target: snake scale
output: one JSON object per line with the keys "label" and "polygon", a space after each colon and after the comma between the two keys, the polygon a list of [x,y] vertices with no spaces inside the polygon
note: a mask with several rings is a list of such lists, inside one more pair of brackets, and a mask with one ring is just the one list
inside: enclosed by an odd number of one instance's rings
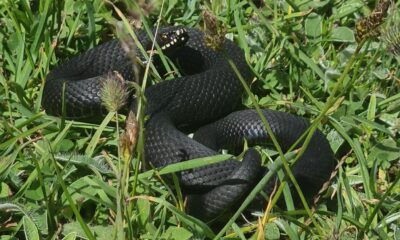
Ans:
{"label": "snake scale", "polygon": [[[170,164],[197,158],[216,155],[222,149],[228,149],[236,152],[243,148],[245,139],[250,147],[245,153],[242,161],[232,158],[222,162],[179,172],[180,183],[187,198],[186,208],[189,214],[204,220],[209,220],[238,205],[260,179],[268,170],[262,166],[260,154],[250,146],[271,144],[271,141],[258,114],[253,109],[242,110],[243,86],[229,64],[222,52],[211,49],[204,44],[204,32],[193,28],[181,27],[164,27],[159,30],[155,38],[163,51],[182,71],[183,76],[148,87],[145,92],[147,100],[146,114],[150,117],[145,126],[145,159],[155,167],[162,167]],[[101,102],[100,92],[105,75],[117,71],[126,80],[134,80],[132,62],[116,39],[100,45],[56,67],[47,76],[43,94],[42,105],[48,114],[59,116],[64,102],[66,116],[70,118],[101,116],[104,112]],[[306,150],[292,169],[293,173],[306,196],[310,198],[318,192],[324,182],[328,180],[334,166],[333,153],[325,136],[318,129],[314,134]],[[263,114],[269,123],[283,151],[287,151],[306,130],[310,124],[304,119],[287,113],[264,109]],[[252,74],[245,60],[243,51],[230,40],[225,39],[223,46],[244,79],[251,81]],[[139,41],[148,51],[152,42],[143,31],[136,31]],[[272,180],[265,188],[265,193],[270,193],[274,184]],[[254,201],[264,207],[265,198],[259,197]],[[192,130],[196,130],[192,139],[186,134]],[[296,147],[302,147],[300,142]]]}

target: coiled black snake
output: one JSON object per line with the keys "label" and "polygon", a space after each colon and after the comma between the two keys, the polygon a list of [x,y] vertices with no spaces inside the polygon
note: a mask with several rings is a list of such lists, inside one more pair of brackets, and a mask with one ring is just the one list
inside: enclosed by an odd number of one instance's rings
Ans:
{"label": "coiled black snake", "polygon": [[[220,149],[241,149],[246,138],[249,146],[268,143],[269,138],[257,113],[252,110],[237,111],[241,106],[243,87],[223,53],[207,47],[204,42],[204,33],[193,28],[167,27],[159,30],[156,40],[169,58],[180,67],[184,76],[149,87],[145,93],[148,103],[146,112],[151,118],[146,122],[145,143],[145,157],[153,166],[158,167],[195,158],[216,155]],[[125,80],[132,80],[134,76],[131,60],[127,57],[119,42],[115,40],[103,44],[58,66],[47,76],[42,103],[48,114],[60,116],[64,97],[66,117],[86,117],[101,114],[104,110],[101,104],[100,92],[104,75],[117,70]],[[234,159],[190,170],[180,172],[180,182],[188,198],[187,209],[189,213],[204,220],[211,219],[236,204],[248,193],[266,171],[261,165],[260,156],[256,150],[249,148],[241,162]],[[292,170],[306,196],[313,196],[329,177],[334,165],[333,154],[328,142],[323,134],[316,130],[307,149]],[[306,120],[283,112],[262,110],[284,152],[288,149],[310,125]],[[248,81],[252,76],[241,49],[229,40],[225,40],[224,47],[243,77]],[[138,39],[145,48],[151,46],[151,41],[144,32],[137,31]],[[187,137],[186,129],[199,129],[192,138]],[[269,193],[273,184],[268,184],[265,191]],[[172,46],[174,51],[168,50]]]}

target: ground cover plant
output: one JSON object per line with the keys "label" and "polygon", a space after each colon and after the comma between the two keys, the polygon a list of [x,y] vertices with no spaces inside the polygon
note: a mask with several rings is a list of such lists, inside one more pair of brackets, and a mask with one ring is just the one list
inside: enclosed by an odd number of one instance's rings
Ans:
{"label": "ground cover plant", "polygon": [[[155,1],[75,1],[71,0],[51,1],[4,0],[0,5],[0,239],[210,239],[214,238],[245,239],[400,239],[400,164],[400,119],[400,74],[398,67],[400,60],[400,21],[397,2],[383,1],[339,0],[309,1],[253,1],[248,0],[204,1],[159,0]],[[143,170],[143,126],[145,119],[142,109],[128,122],[137,126],[123,131],[125,116],[116,112],[118,106],[109,106],[110,112],[99,125],[47,116],[41,107],[41,98],[46,75],[57,64],[98,44],[117,37],[125,41],[133,36],[130,30],[136,27],[151,28],[159,25],[197,26],[212,33],[207,40],[212,46],[222,35],[234,40],[244,51],[255,76],[244,97],[244,103],[252,108],[269,108],[292,113],[306,118],[313,122],[312,128],[319,128],[326,134],[337,159],[337,166],[331,180],[323,189],[313,204],[295,206],[285,187],[279,188],[265,208],[256,213],[254,219],[244,219],[240,214],[241,208],[217,230],[184,213],[184,202],[176,178],[172,176],[172,185],[167,185],[165,175],[212,162],[223,161],[226,156],[218,156],[181,163],[158,170]],[[163,80],[149,70],[144,78],[152,84]],[[266,159],[279,159],[273,148],[262,150]],[[133,88],[145,108],[145,101],[139,97],[145,89],[144,85],[138,85]],[[285,195],[285,206],[276,207],[277,195]],[[108,92],[119,91],[112,83]],[[253,193],[244,202],[252,201]],[[288,174],[277,166],[283,176]]]}

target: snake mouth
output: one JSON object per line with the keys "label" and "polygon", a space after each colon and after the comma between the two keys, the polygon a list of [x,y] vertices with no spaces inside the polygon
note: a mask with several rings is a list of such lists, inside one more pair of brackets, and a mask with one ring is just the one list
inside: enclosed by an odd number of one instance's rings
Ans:
{"label": "snake mouth", "polygon": [[165,52],[174,50],[180,47],[185,45],[189,38],[188,31],[184,28],[180,28],[172,30],[171,30],[157,34],[156,40],[162,51]]}

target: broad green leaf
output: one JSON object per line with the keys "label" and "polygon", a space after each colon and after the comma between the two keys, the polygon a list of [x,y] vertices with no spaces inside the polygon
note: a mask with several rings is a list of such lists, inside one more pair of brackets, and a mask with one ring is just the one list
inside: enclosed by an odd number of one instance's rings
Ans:
{"label": "broad green leaf", "polygon": [[150,202],[142,199],[138,199],[136,203],[138,211],[138,219],[140,223],[141,226],[145,226],[147,222],[150,222],[151,216],[151,206]]}
{"label": "broad green leaf", "polygon": [[[115,204],[110,198],[104,191],[101,186],[90,180],[91,176],[87,176],[80,178],[68,186],[68,190],[73,200],[78,201],[82,203],[90,199],[98,203],[102,204],[111,209],[115,209]],[[63,193],[61,200],[62,199],[63,204],[68,204],[68,201]]]}
{"label": "broad green leaf", "polygon": [[376,95],[374,94],[372,94],[370,98],[370,100],[367,113],[367,120],[372,121],[376,120],[375,119],[376,113],[376,108],[377,102]]}
{"label": "broad green leaf", "polygon": [[40,240],[40,237],[39,232],[36,226],[30,218],[26,216],[24,216],[22,220],[23,220],[23,224],[25,237],[27,240]]}
{"label": "broad green leaf", "polygon": [[381,162],[387,161],[387,162],[396,160],[400,159],[400,148],[399,148],[394,140],[390,138],[388,138],[378,143],[374,146],[371,148],[370,153],[368,156],[368,163],[369,167],[371,167],[374,161],[383,161]]}
{"label": "broad green leaf", "polygon": [[322,17],[319,15],[315,13],[312,13],[306,18],[305,23],[305,32],[307,37],[311,38],[311,40],[319,40],[321,39],[322,31]]}
{"label": "broad green leaf", "polygon": [[338,8],[333,16],[334,19],[340,19],[353,13],[359,10],[359,8],[363,7],[364,5],[364,3],[362,1],[358,0],[350,0],[348,1],[344,1],[342,5]]}
{"label": "broad green leaf", "polygon": [[7,157],[0,157],[0,180],[6,179],[7,173],[10,169],[9,168],[11,165],[15,160],[16,159],[10,156],[5,156]]}
{"label": "broad green leaf", "polygon": [[267,223],[264,228],[264,233],[265,239],[272,240],[279,240],[280,238],[280,232],[278,227],[276,223],[272,222],[268,223]]}
{"label": "broad green leaf", "polygon": [[184,240],[191,239],[193,235],[191,232],[186,229],[182,227],[169,227],[166,231],[162,236],[163,239],[175,239]]}
{"label": "broad green leaf", "polygon": [[0,185],[0,200],[1,198],[5,198],[9,197],[10,193],[11,193],[11,189],[10,188],[5,182],[1,182]]}
{"label": "broad green leaf", "polygon": [[68,233],[67,236],[66,234],[62,240],[75,240],[77,237],[77,233],[73,232],[70,232],[72,233]]}
{"label": "broad green leaf", "polygon": [[[106,226],[99,225],[95,225],[93,226],[89,226],[89,228],[97,240],[108,240],[112,239],[113,230],[113,226],[111,225],[104,225]],[[62,233],[66,236],[69,235],[76,236],[75,238],[77,238],[82,239],[80,238],[86,239],[86,236],[79,223],[77,222],[69,222],[71,223],[64,224]]]}
{"label": "broad green leaf", "polygon": [[21,240],[13,236],[9,235],[2,235],[1,237],[0,235],[0,240]]}
{"label": "broad green leaf", "polygon": [[350,43],[355,42],[354,31],[347,27],[337,27],[332,30],[331,39],[332,41],[337,42],[348,42]]}

